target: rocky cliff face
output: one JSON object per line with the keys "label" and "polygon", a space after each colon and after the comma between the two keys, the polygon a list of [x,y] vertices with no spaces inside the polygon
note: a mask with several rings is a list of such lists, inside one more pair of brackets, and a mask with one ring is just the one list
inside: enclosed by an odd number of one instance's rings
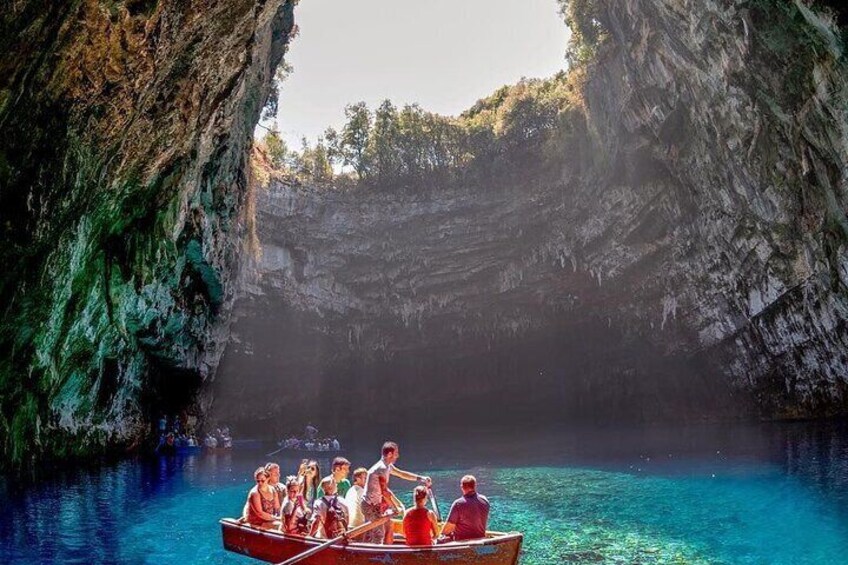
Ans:
{"label": "rocky cliff face", "polygon": [[231,274],[238,257],[243,222],[239,215],[246,185],[245,166],[253,131],[293,25],[293,1],[114,1],[78,0],[70,2],[13,2],[3,9],[0,32],[4,55],[0,63],[0,196],[2,331],[0,338],[0,445],[3,462],[20,463],[41,454],[66,455],[86,453],[109,444],[129,444],[143,435],[152,410],[186,405],[202,379],[214,370],[226,338],[225,323],[233,288]]}
{"label": "rocky cliff face", "polygon": [[336,426],[349,417],[380,426],[413,408],[450,421],[498,421],[517,414],[526,419],[638,420],[746,417],[787,418],[844,414],[848,405],[848,254],[848,115],[848,75],[844,47],[832,25],[799,2],[737,2],[665,0],[596,1],[607,37],[585,70],[585,131],[543,166],[480,186],[432,190],[421,194],[344,192],[295,187],[273,180],[259,193],[257,222],[263,254],[238,306],[234,334],[212,392],[216,414],[231,421],[258,414],[284,423],[308,417]]}
{"label": "rocky cliff face", "polygon": [[[410,408],[453,423],[532,419],[631,420],[822,416],[846,412],[848,129],[845,47],[831,24],[800,3],[771,0],[595,0],[603,38],[585,69],[584,106],[576,135],[542,163],[478,186],[438,187],[416,194],[321,191],[270,181],[256,194],[262,258],[245,271],[234,334],[204,404],[218,417],[236,421],[267,417],[282,425],[308,418],[333,424],[385,425]],[[190,404],[203,380],[214,373],[224,345],[240,246],[250,219],[243,216],[251,133],[290,35],[294,0],[205,1],[79,0],[61,3],[13,2],[1,16],[0,104],[0,305],[0,461],[19,463],[42,454],[79,455],[109,444],[128,445],[143,435],[152,410]]]}

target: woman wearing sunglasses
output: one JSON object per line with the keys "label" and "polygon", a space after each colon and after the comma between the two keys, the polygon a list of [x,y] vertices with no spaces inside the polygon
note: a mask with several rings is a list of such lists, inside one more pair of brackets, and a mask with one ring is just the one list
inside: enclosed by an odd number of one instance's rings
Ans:
{"label": "woman wearing sunglasses", "polygon": [[279,519],[280,513],[280,502],[276,491],[268,482],[268,475],[263,466],[254,472],[256,484],[249,492],[246,506],[245,521],[251,525],[264,528],[279,528],[281,524]]}
{"label": "woman wearing sunglasses", "polygon": [[301,464],[301,494],[308,504],[311,510],[317,497],[317,494],[321,478],[319,464],[314,460],[308,460],[305,465]]}

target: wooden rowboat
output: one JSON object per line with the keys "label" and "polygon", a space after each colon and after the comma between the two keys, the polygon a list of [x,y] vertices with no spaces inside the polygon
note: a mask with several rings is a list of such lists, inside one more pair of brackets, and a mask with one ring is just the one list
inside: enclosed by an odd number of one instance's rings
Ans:
{"label": "wooden rowboat", "polygon": [[[302,561],[302,565],[371,565],[376,564],[393,565],[449,563],[453,565],[473,564],[478,565],[517,565],[523,536],[519,533],[507,533],[487,532],[487,537],[479,540],[446,543],[432,546],[407,546],[403,544],[383,545],[353,542],[335,545]],[[325,540],[285,534],[279,531],[267,530],[240,523],[233,519],[221,519],[224,549],[271,563],[278,563],[319,545]],[[397,532],[401,523],[395,520],[394,527]]]}

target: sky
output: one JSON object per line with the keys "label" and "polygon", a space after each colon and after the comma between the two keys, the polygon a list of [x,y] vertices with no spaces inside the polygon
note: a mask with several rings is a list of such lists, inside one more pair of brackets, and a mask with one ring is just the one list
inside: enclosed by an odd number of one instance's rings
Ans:
{"label": "sky", "polygon": [[512,84],[524,77],[547,77],[565,68],[565,51],[569,33],[559,14],[556,0],[301,0],[294,13],[301,33],[291,44],[286,60],[295,69],[281,86],[277,126],[289,147],[300,149],[300,138],[305,136],[313,143],[329,125],[339,129],[344,121],[344,105],[364,100],[372,110],[388,97],[398,106],[416,102],[427,110],[455,116],[504,84]]}

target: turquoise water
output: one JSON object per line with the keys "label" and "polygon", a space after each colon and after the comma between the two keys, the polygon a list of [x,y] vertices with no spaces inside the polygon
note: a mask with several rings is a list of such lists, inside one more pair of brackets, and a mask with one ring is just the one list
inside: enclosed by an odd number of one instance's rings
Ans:
{"label": "turquoise water", "polygon": [[[523,565],[584,564],[807,564],[845,563],[848,555],[848,427],[841,424],[657,430],[558,431],[545,434],[479,434],[460,443],[443,439],[403,440],[400,467],[432,472],[443,513],[457,494],[459,476],[473,472],[493,506],[492,529],[524,531]],[[132,460],[85,470],[65,471],[50,480],[24,485],[4,481],[0,494],[0,563],[195,563],[246,564],[254,561],[222,551],[217,518],[239,513],[254,469],[267,458],[259,451],[224,455]],[[372,448],[362,446],[346,454],[357,465],[371,463]],[[407,498],[413,485],[393,478],[393,487]],[[285,470],[296,468],[296,457],[278,459]]]}

